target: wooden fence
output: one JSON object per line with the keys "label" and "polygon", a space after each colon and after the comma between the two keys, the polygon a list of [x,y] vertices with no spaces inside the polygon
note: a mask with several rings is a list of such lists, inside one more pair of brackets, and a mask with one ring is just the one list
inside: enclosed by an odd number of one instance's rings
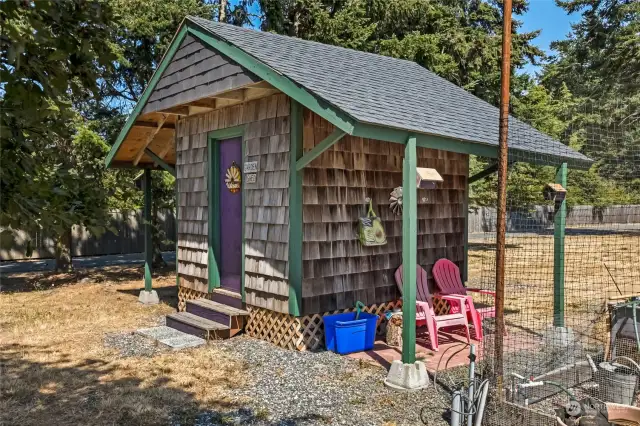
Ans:
{"label": "wooden fence", "polygon": [[[567,227],[587,227],[592,226],[599,229],[608,227],[614,229],[618,228],[622,225],[640,225],[640,205],[628,205],[626,206],[612,206],[601,208],[589,206],[574,206],[569,208],[566,223]],[[507,232],[531,232],[542,231],[553,227],[553,206],[536,206],[530,209],[521,209],[509,211],[507,217]],[[496,220],[496,208],[482,207],[469,211],[469,233],[495,232]]]}
{"label": "wooden fence", "polygon": [[[72,233],[72,248],[73,256],[89,256],[115,254],[142,253],[144,244],[141,212],[124,214],[115,211],[112,215],[117,234],[107,231],[100,237],[93,236],[83,227],[74,225]],[[637,225],[640,232],[640,205],[630,205],[628,206],[612,206],[604,208],[595,208],[591,206],[575,206],[569,209],[567,219],[567,227],[590,226],[600,228],[610,225],[614,229],[620,225]],[[18,260],[27,258],[25,253],[27,242],[30,238],[34,249],[31,259],[52,258],[54,251],[54,242],[50,237],[40,231],[30,235],[23,231],[18,231],[11,235],[3,234],[0,244],[0,260]],[[553,227],[553,221],[551,217],[553,210],[551,206],[537,206],[531,209],[509,212],[507,227],[508,232],[532,232],[544,230]],[[495,232],[496,212],[494,208],[482,207],[469,211],[469,233]],[[174,213],[168,210],[159,213],[161,222],[168,240],[175,241],[176,230]],[[175,247],[173,243],[165,245],[162,250],[172,251]]]}
{"label": "wooden fence", "polygon": [[[126,213],[112,212],[112,225],[117,230],[117,234],[107,231],[99,237],[90,234],[88,230],[82,226],[74,226],[72,230],[72,256],[91,256],[115,254],[141,253],[144,249],[144,230],[141,212],[132,212]],[[30,234],[24,231],[18,230],[12,234],[3,232],[3,237],[0,241],[0,260],[12,260],[29,259],[26,255],[27,243],[31,240],[33,253],[30,259],[52,258],[54,254],[54,242],[50,235],[40,231]],[[172,242],[163,245],[162,250],[173,251],[176,231],[174,211],[166,210],[159,212],[160,223],[166,235],[166,239]]]}

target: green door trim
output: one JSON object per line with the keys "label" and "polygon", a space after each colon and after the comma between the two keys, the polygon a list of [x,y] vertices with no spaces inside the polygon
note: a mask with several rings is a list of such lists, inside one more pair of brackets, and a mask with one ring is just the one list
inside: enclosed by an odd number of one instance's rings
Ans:
{"label": "green door trim", "polygon": [[[208,284],[208,291],[211,292],[215,289],[220,287],[220,271],[218,261],[220,257],[220,217],[217,209],[211,207],[219,205],[220,191],[219,145],[218,141],[239,137],[243,137],[245,132],[245,126],[243,125],[208,132],[207,155],[207,182],[208,204],[208,268],[207,272]],[[243,187],[241,191],[242,201],[242,230],[241,291],[242,301],[245,302],[245,261],[244,257],[245,235],[245,192]],[[244,163],[245,154],[244,137],[242,143],[242,162]]]}

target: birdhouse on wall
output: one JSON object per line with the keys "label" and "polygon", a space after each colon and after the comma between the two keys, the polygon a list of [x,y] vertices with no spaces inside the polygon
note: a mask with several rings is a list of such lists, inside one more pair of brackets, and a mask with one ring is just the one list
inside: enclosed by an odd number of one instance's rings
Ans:
{"label": "birdhouse on wall", "polygon": [[558,204],[563,202],[566,197],[567,191],[562,185],[555,183],[548,183],[545,187],[543,191],[543,195],[546,200],[554,201],[554,203]]}
{"label": "birdhouse on wall", "polygon": [[435,169],[431,168],[416,168],[416,172],[417,189],[435,189],[437,184],[443,182],[443,178],[441,176]]}

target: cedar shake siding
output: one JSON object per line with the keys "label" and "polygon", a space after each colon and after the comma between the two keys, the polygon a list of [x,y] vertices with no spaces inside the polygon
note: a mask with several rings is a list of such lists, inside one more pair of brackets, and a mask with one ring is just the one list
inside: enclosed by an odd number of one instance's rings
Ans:
{"label": "cedar shake siding", "polygon": [[[346,136],[304,168],[303,193],[303,260],[302,315],[352,308],[357,300],[369,305],[392,301],[400,298],[393,274],[402,261],[402,217],[393,213],[389,207],[390,192],[402,184],[403,144]],[[468,155],[421,148],[417,148],[418,167],[436,168],[445,181],[434,190],[418,190],[418,263],[426,269],[431,280],[431,268],[437,259],[445,257],[462,267],[464,262],[464,204],[468,175]],[[358,218],[367,214],[366,197],[372,197],[375,212],[383,221],[387,236],[387,245],[375,247],[363,247],[356,237]],[[304,119],[304,150],[308,151],[330,134],[335,128],[325,120],[306,109]]]}
{"label": "cedar shake siding", "polygon": [[176,167],[179,196],[178,221],[178,265],[179,285],[203,292],[208,292],[207,276],[208,218],[207,140],[209,132],[242,125],[246,125],[243,140],[245,157],[242,161],[258,161],[258,171],[256,184],[242,183],[245,208],[244,242],[245,288],[247,304],[284,313],[288,313],[288,250],[289,228],[288,210],[290,107],[289,98],[282,93],[183,119],[178,122],[177,131],[178,154]]}

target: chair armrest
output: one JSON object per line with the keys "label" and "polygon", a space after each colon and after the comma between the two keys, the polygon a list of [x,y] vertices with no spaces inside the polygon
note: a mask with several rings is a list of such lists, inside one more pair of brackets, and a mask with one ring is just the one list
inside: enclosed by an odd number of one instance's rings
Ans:
{"label": "chair armrest", "polygon": [[455,306],[459,307],[461,313],[466,315],[466,301],[469,296],[461,295],[455,295],[451,294],[445,295],[436,294],[432,297],[444,300],[450,303]]}
{"label": "chair armrest", "polygon": [[418,310],[426,312],[429,312],[429,305],[427,302],[421,301],[416,301],[416,305],[417,309]]}
{"label": "chair armrest", "polygon": [[466,288],[467,291],[475,292],[477,293],[489,295],[495,298],[495,292],[493,291],[483,289],[475,288]]}

